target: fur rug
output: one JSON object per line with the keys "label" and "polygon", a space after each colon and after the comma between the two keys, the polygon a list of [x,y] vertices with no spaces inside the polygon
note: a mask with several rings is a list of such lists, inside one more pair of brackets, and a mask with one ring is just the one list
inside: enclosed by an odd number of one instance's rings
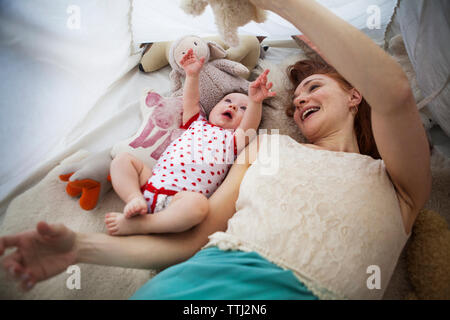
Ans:
{"label": "fur rug", "polygon": [[[434,248],[434,252],[428,252],[422,255],[420,266],[416,266],[408,269],[408,255],[413,249],[417,257],[417,252],[420,248],[428,250],[430,245],[435,239],[429,239],[428,243],[424,243],[421,239],[417,237],[417,232],[423,231],[425,226],[435,223],[434,219],[426,220],[420,216],[417,220],[413,230],[413,234],[410,238],[403,251],[384,296],[384,299],[415,299],[419,298],[428,299],[430,296],[433,299],[442,299],[443,297],[432,293],[434,289],[433,281],[438,281],[446,278],[449,271],[442,270],[450,265],[450,261],[443,262],[439,247]],[[424,208],[433,211],[446,221],[450,226],[450,160],[436,150],[433,150],[431,158],[432,184],[432,189],[430,198]],[[428,267],[434,267],[435,277],[427,284],[425,279],[425,275],[417,274],[422,270],[426,270]],[[443,272],[443,276],[437,276],[437,272]],[[449,259],[447,254],[444,259]],[[413,283],[419,288],[414,288]],[[423,295],[424,291],[428,295]],[[443,289],[438,292],[442,293]],[[416,292],[420,288],[420,292]]]}

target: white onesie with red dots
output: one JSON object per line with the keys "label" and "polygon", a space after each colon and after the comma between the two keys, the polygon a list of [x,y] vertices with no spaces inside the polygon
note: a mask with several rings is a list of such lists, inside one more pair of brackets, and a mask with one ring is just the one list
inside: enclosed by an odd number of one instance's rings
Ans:
{"label": "white onesie with red dots", "polygon": [[214,192],[224,179],[237,154],[234,130],[222,128],[208,122],[204,116],[198,113],[194,116],[181,128],[186,129],[181,136],[173,141],[166,149],[158,160],[148,181],[141,189],[149,207],[149,212],[156,212],[162,210],[168,203],[173,195],[180,191],[189,191],[198,192],[208,197]]}

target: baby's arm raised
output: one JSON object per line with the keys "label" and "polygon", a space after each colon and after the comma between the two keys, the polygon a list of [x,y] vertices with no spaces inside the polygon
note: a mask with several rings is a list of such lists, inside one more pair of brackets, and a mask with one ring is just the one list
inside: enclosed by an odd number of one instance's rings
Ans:
{"label": "baby's arm raised", "polygon": [[241,122],[235,133],[238,152],[244,148],[252,139],[255,136],[261,120],[262,110],[262,103],[266,98],[275,96],[277,93],[269,91],[273,84],[271,82],[267,83],[267,75],[270,71],[267,69],[254,81],[249,86],[249,104]]}
{"label": "baby's arm raised", "polygon": [[199,103],[200,99],[199,86],[199,74],[204,63],[205,59],[204,57],[198,59],[194,54],[192,49],[189,49],[180,62],[180,64],[183,68],[186,74],[183,95],[183,125],[196,114],[200,111],[200,107]]}

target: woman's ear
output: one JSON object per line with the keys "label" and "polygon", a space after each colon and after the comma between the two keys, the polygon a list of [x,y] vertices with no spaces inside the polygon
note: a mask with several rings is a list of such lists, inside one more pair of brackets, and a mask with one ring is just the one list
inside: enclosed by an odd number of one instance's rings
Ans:
{"label": "woman's ear", "polygon": [[352,88],[349,93],[349,107],[351,108],[355,108],[356,106],[356,111],[363,98],[362,96],[358,90],[354,88]]}

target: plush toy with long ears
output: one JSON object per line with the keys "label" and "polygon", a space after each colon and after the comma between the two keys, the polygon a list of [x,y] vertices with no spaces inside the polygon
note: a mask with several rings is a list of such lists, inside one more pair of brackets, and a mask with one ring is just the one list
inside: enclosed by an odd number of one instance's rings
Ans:
{"label": "plush toy with long ears", "polygon": [[225,59],[226,54],[225,50],[216,43],[211,41],[206,41],[201,38],[196,36],[189,35],[180,38],[172,44],[169,54],[169,62],[172,68],[170,75],[171,83],[171,91],[173,96],[182,96],[183,92],[182,82],[185,77],[185,73],[179,62],[187,51],[191,49],[198,58],[205,57],[205,62],[201,71],[199,80],[200,98],[200,103],[206,115],[208,115],[212,108],[227,94],[234,92],[247,93],[249,82],[244,78],[248,77],[249,71],[246,67],[239,63]]}

